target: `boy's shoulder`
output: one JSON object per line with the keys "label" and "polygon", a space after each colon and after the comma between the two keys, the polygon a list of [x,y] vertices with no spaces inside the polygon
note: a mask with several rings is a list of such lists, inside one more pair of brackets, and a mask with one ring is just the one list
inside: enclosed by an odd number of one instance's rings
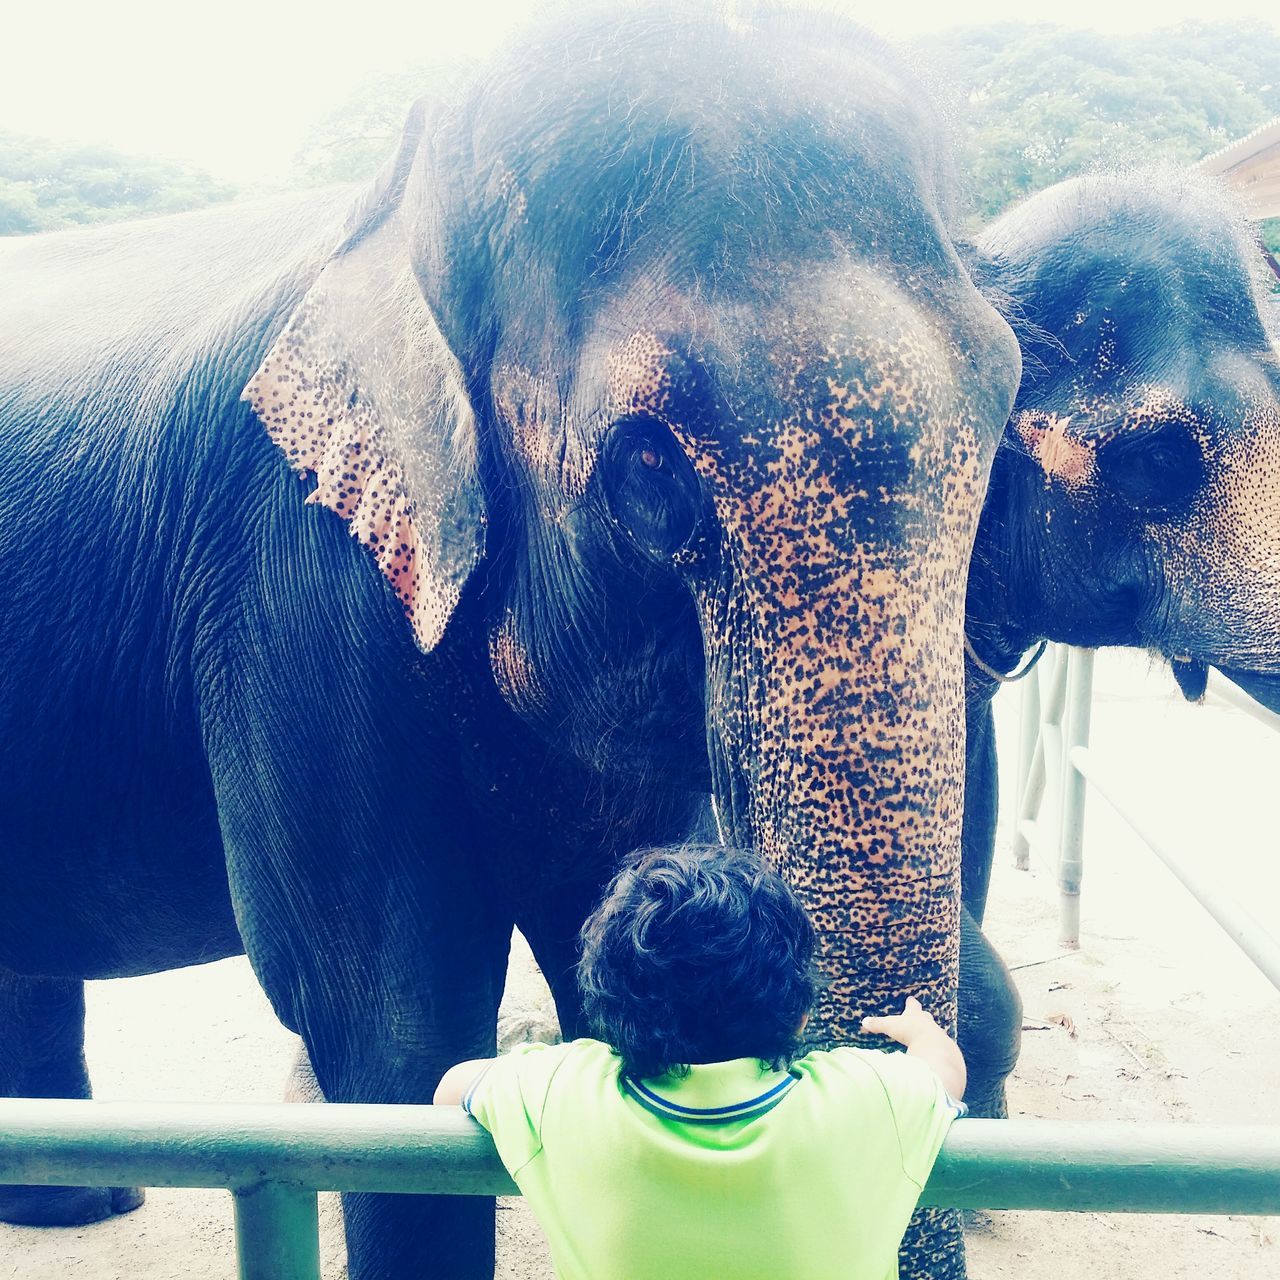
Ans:
{"label": "boy's shoulder", "polygon": [[559,1043],[532,1042],[515,1046],[486,1065],[465,1093],[462,1104],[465,1111],[493,1133],[495,1125],[518,1119],[539,1130],[548,1095],[554,1084],[582,1091],[594,1085],[598,1087],[619,1071],[619,1060],[608,1046],[596,1040],[582,1039]]}
{"label": "boy's shoulder", "polygon": [[842,1081],[849,1085],[881,1089],[892,1095],[904,1089],[912,1089],[931,1094],[936,1091],[937,1081],[931,1068],[921,1060],[900,1052],[844,1046],[831,1049],[811,1051],[791,1064],[791,1072],[819,1081]]}
{"label": "boy's shoulder", "polygon": [[823,1085],[827,1093],[883,1098],[900,1126],[912,1117],[940,1114],[953,1118],[968,1114],[964,1104],[950,1097],[930,1065],[922,1059],[904,1052],[845,1047],[814,1051],[792,1064],[791,1071]]}
{"label": "boy's shoulder", "polygon": [[513,1046],[493,1061],[487,1074],[497,1073],[548,1079],[553,1075],[571,1074],[587,1076],[617,1074],[620,1060],[608,1045],[590,1038],[581,1038],[553,1043],[543,1042],[529,1042]]}
{"label": "boy's shoulder", "polygon": [[814,1074],[833,1072],[844,1074],[864,1075],[869,1071],[873,1073],[886,1059],[902,1056],[882,1050],[861,1048],[856,1046],[839,1046],[829,1049],[812,1049],[802,1057],[793,1061],[791,1070]]}
{"label": "boy's shoulder", "polygon": [[554,1042],[529,1042],[513,1046],[501,1056],[515,1060],[526,1058],[536,1058],[546,1061],[572,1061],[577,1064],[617,1065],[620,1060],[612,1047],[600,1041],[585,1036],[573,1040]]}

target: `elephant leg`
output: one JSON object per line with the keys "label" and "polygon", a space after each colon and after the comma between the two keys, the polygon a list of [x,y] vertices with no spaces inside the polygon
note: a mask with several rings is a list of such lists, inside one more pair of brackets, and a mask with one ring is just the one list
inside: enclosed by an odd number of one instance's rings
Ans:
{"label": "elephant leg", "polygon": [[1010,972],[965,908],[961,911],[960,970],[957,1037],[968,1067],[967,1105],[975,1117],[1006,1118],[1005,1079],[1015,1066],[1021,1043],[1022,1003]]}
{"label": "elephant leg", "polygon": [[998,774],[994,724],[990,699],[971,692],[966,704],[966,759],[962,849],[962,901],[957,1036],[968,1066],[969,1080],[966,1097],[973,1116],[1003,1119],[1007,1114],[1004,1081],[1016,1063],[1021,1041],[1022,1004],[1012,976],[981,930],[994,852],[998,803]]}
{"label": "elephant leg", "polygon": [[[413,1275],[482,1276],[487,1280],[494,1266],[483,1245],[493,1234],[493,1202],[472,1197],[366,1196],[342,1196],[342,1222],[347,1238],[349,1276],[409,1276]],[[326,1101],[305,1044],[300,1044],[284,1101],[323,1106]],[[471,1240],[475,1243],[468,1256],[457,1257],[446,1251],[432,1251],[440,1271],[422,1272],[419,1251],[413,1241],[422,1239]],[[458,1060],[484,1056],[486,1051],[458,1052]],[[467,1209],[474,1200],[478,1211],[468,1215]],[[437,1217],[448,1224],[434,1231]]]}
{"label": "elephant leg", "polygon": [[980,927],[984,917],[994,856],[998,813],[998,767],[994,721],[990,698],[970,691],[966,703],[966,749],[962,835],[962,866],[961,889],[963,905]]}
{"label": "elephant leg", "polygon": [[[412,990],[370,966],[359,991],[326,985],[322,994],[305,992],[301,1021],[314,1078],[309,1087],[311,1101],[429,1103],[440,1076],[453,1063],[494,1054],[496,1015],[506,959],[506,934],[500,934],[482,957],[472,938],[455,950],[456,965],[443,962],[422,966],[421,985]],[[491,1280],[494,1263],[494,1203],[490,1198],[343,1194],[342,1205],[351,1280]],[[309,1075],[300,1056],[294,1082]],[[423,957],[406,961],[415,968]]]}
{"label": "elephant leg", "polygon": [[[236,834],[230,862],[232,886],[249,957],[282,1021],[301,1033],[321,1098],[330,1103],[429,1103],[442,1072],[459,1061],[492,1055],[511,929],[510,916],[493,908],[471,860],[401,856],[394,863],[333,858],[336,839],[302,841],[295,847],[327,849],[326,860],[308,866],[274,861],[259,848],[246,857]],[[488,1197],[345,1194],[343,1212],[351,1280],[490,1280],[494,1264],[494,1204]],[[395,852],[395,837],[383,831],[387,848]]]}
{"label": "elephant leg", "polygon": [[[303,1021],[305,1039],[321,1094],[328,1102],[384,1102],[429,1103],[441,1074],[456,1062],[493,1055],[496,1049],[496,1016],[504,982],[510,926],[483,937],[456,938],[449,957],[415,957],[410,963],[421,967],[419,985],[408,991],[396,975],[369,973],[361,991],[349,991],[337,1007],[309,1002]],[[491,1198],[344,1194],[342,1202],[351,1280],[490,1280],[494,1266],[494,1202]],[[370,1022],[367,1012],[351,1016],[363,1003],[382,1013],[387,1022]],[[359,1030],[342,1025],[346,1020],[355,1022]]]}
{"label": "elephant leg", "polygon": [[611,869],[605,869],[597,879],[589,879],[559,886],[555,893],[521,914],[517,924],[527,940],[554,999],[562,1037],[566,1040],[590,1033],[582,1020],[581,998],[577,981],[577,965],[580,953],[579,932],[584,921],[596,905],[610,877]]}
{"label": "elephant leg", "polygon": [[[33,977],[0,970],[0,1096],[59,1099],[89,1099],[91,1091],[83,1050],[85,1006],[83,982],[77,979]],[[0,1185],[0,1220],[14,1224],[44,1226],[86,1224],[135,1209],[143,1202],[143,1190],[135,1188],[52,1187]]]}

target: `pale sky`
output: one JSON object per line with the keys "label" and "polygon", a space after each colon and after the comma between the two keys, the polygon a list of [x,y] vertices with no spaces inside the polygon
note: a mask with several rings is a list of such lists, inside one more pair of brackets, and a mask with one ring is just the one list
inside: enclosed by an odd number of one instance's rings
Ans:
{"label": "pale sky", "polygon": [[[0,27],[0,128],[63,139],[106,142],[124,150],[190,161],[232,181],[268,181],[289,162],[311,123],[340,103],[361,79],[375,70],[393,70],[441,53],[482,51],[534,7],[531,0],[345,0],[217,0],[201,5],[169,0],[47,0],[6,14]],[[1073,0],[1063,7],[1001,0],[971,0],[963,4],[918,0],[834,0],[872,28],[890,37],[946,28],[959,22],[1041,19],[1116,31],[1142,30],[1190,19],[1225,21],[1253,17],[1280,26],[1280,0],[1159,0],[1122,4],[1117,0]]]}

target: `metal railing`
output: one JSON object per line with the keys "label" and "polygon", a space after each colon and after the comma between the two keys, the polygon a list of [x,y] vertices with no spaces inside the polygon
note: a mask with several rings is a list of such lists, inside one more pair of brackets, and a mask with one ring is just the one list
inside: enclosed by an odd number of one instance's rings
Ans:
{"label": "metal railing", "polygon": [[[1058,869],[1060,942],[1067,947],[1078,947],[1086,790],[1091,787],[1165,865],[1275,987],[1280,988],[1280,942],[1240,904],[1195,870],[1194,861],[1157,834],[1155,826],[1134,813],[1121,797],[1122,786],[1102,768],[1089,748],[1094,661],[1094,651],[1052,645],[1023,693],[1014,849],[1015,863],[1021,870],[1027,868],[1031,842],[1040,840],[1057,853]],[[1247,713],[1270,728],[1280,730],[1280,718],[1214,672],[1209,676],[1209,694]]]}
{"label": "metal railing", "polygon": [[[128,1185],[225,1188],[234,1196],[239,1280],[320,1280],[317,1193],[324,1190],[471,1195],[513,1194],[515,1190],[486,1133],[456,1107],[327,1104],[315,1105],[144,1104],[0,1099],[0,1184]],[[1280,1215],[1280,1128],[967,1120],[952,1126],[920,1202],[926,1205],[971,1208]]]}
{"label": "metal railing", "polygon": [[[377,1105],[187,1105],[0,1099],[0,1184],[225,1188],[234,1198],[239,1280],[320,1280],[317,1194],[321,1191],[499,1196],[516,1192],[486,1133],[457,1108]],[[963,1208],[1280,1215],[1280,1128],[967,1120],[951,1128],[920,1203]],[[1125,809],[1088,752],[1093,653],[1058,649],[1037,669],[1024,699],[1015,850],[1025,866],[1032,835],[1056,832],[1064,939],[1078,942],[1085,787],[1092,786],[1163,860],[1275,984],[1280,987],[1280,947],[1250,917],[1190,870]],[[1246,699],[1245,709],[1276,728],[1280,719]],[[1232,702],[1245,697],[1229,687]]]}

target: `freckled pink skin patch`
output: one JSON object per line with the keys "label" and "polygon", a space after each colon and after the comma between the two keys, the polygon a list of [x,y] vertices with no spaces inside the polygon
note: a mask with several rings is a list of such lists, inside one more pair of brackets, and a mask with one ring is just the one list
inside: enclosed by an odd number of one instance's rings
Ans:
{"label": "freckled pink skin patch", "polygon": [[[296,473],[316,476],[316,487],[307,502],[328,508],[346,522],[352,536],[369,549],[400,602],[424,653],[438,644],[468,576],[482,554],[485,516],[475,474],[474,421],[459,369],[430,312],[407,255],[405,226],[393,218],[372,235],[328,263],[242,393]],[[415,523],[418,509],[428,514]]]}
{"label": "freckled pink skin patch", "polygon": [[1077,489],[1091,483],[1096,473],[1096,453],[1093,445],[1067,434],[1071,417],[1027,409],[1016,416],[1013,427],[1044,471],[1046,484],[1056,480],[1069,489]]}
{"label": "freckled pink skin patch", "polygon": [[249,402],[296,473],[316,475],[317,486],[305,501],[327,507],[349,524],[352,535],[373,552],[379,567],[400,600],[421,642],[443,629],[438,602],[420,590],[422,583],[417,568],[418,540],[398,466],[384,454],[378,432],[367,410],[350,412],[338,387],[302,367],[287,336],[268,356],[247,388]]}

